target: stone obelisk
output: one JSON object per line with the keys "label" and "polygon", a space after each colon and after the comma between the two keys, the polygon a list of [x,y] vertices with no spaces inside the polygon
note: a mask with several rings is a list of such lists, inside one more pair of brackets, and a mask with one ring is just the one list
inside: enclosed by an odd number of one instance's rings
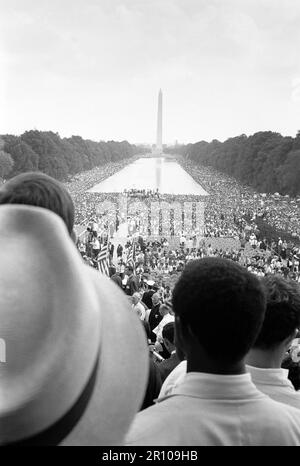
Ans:
{"label": "stone obelisk", "polygon": [[157,154],[161,154],[163,152],[162,141],[162,91],[160,88],[158,96],[158,106],[157,125],[157,131],[156,148],[156,152]]}

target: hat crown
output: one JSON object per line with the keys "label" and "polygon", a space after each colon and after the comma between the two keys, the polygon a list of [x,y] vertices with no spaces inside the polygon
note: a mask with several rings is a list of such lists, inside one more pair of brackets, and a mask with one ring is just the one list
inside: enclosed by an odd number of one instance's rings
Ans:
{"label": "hat crown", "polygon": [[[0,445],[35,435],[52,425],[64,415],[78,399],[91,375],[96,359],[100,354],[96,394],[88,410],[90,428],[80,423],[76,427],[74,435],[82,439],[86,433],[95,444],[120,442],[141,402],[147,375],[147,358],[145,338],[138,318],[133,315],[126,299],[111,281],[84,264],[69,235],[63,221],[55,214],[43,208],[17,205],[2,205],[0,209],[0,242],[6,246],[0,249],[0,329],[1,352],[5,348],[5,360],[0,358]],[[125,372],[131,382],[126,381],[120,386],[116,384],[115,377],[125,378]],[[120,341],[117,348],[111,347],[114,340]],[[135,380],[137,392],[133,394],[132,387]],[[135,356],[135,366],[130,360]],[[123,333],[127,340],[122,341]]]}
{"label": "hat crown", "polygon": [[[51,396],[56,398],[53,420],[67,401],[77,397],[92,367],[91,354],[96,356],[99,339],[99,325],[95,325],[99,311],[99,305],[93,288],[81,273],[81,261],[62,221],[58,216],[45,209],[23,206],[0,206],[0,239],[5,242],[5,248],[1,249],[0,274],[0,338],[5,341],[6,351],[6,362],[1,364],[0,407],[0,426],[13,411],[33,411],[33,404],[39,404],[39,415],[35,415],[35,424],[40,425],[49,420],[49,413],[43,403],[51,403]],[[75,370],[81,357],[82,359],[78,373],[68,379],[61,369],[66,363]],[[58,395],[58,385],[61,381],[65,389]]]}

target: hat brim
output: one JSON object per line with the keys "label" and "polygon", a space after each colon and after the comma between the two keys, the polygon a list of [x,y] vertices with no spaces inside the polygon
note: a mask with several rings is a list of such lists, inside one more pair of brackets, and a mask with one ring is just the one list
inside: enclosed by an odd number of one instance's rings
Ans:
{"label": "hat brim", "polygon": [[67,446],[84,445],[120,445],[135,415],[141,407],[146,389],[149,367],[149,358],[146,346],[146,335],[138,317],[133,312],[124,312],[124,307],[128,309],[127,299],[114,283],[98,274],[91,269],[93,280],[98,280],[97,287],[103,301],[103,288],[101,292],[101,285],[105,285],[109,289],[114,292],[113,301],[111,295],[102,315],[101,328],[101,340],[99,356],[99,368],[93,394],[83,416],[62,444]]}

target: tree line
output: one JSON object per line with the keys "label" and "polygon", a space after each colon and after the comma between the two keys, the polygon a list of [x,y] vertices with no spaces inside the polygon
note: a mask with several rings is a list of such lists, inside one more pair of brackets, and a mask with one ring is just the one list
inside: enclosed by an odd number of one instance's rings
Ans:
{"label": "tree line", "polygon": [[73,136],[69,138],[61,138],[58,133],[34,130],[29,130],[20,136],[8,135],[4,135],[0,136],[0,178],[10,178],[20,173],[28,171],[41,171],[61,181],[65,181],[74,174],[100,166],[110,162],[116,162],[132,156],[147,150],[143,147],[130,144],[126,141],[119,142],[113,141],[104,142],[104,141],[97,142],[90,140],[85,140],[79,136]]}
{"label": "tree line", "polygon": [[250,136],[242,135],[228,139],[223,143],[217,140],[210,142],[202,141],[192,144],[169,147],[166,152],[183,155],[186,159],[200,165],[210,166],[235,178],[240,182],[252,187],[259,192],[266,193],[273,193],[278,192],[283,195],[295,196],[300,194],[300,130],[295,138],[285,137],[278,133],[269,131],[255,133]]}

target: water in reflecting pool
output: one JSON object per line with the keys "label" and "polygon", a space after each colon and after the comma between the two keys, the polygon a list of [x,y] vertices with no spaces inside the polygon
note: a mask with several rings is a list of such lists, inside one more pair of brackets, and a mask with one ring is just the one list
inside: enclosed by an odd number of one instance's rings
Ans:
{"label": "water in reflecting pool", "polygon": [[163,157],[154,157],[152,158],[141,158],[130,164],[121,170],[100,183],[91,188],[88,192],[122,192],[129,189],[149,189],[154,190],[158,189],[161,194],[178,194],[209,195],[177,162]]}

